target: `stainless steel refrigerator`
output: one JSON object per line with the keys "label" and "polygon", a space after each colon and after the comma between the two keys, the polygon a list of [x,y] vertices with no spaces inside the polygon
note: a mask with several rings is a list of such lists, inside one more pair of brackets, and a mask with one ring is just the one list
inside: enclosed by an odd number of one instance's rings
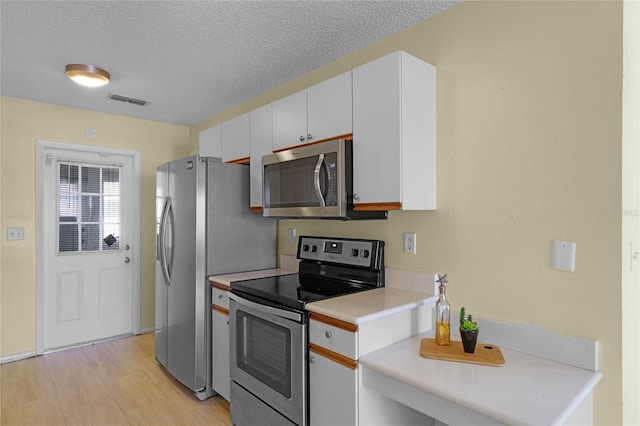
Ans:
{"label": "stainless steel refrigerator", "polygon": [[211,288],[207,276],[271,268],[276,265],[276,221],[249,210],[249,166],[226,164],[217,159],[194,156],[163,164],[157,168],[156,211],[156,271],[155,351],[157,360],[177,379],[193,391],[199,399],[205,399],[215,394],[212,384],[213,355],[212,351]]}

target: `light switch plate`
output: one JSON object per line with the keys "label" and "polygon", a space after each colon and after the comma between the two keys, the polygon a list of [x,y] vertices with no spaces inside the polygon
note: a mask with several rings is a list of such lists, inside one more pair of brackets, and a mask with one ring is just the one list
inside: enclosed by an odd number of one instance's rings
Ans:
{"label": "light switch plate", "polygon": [[24,240],[24,228],[22,227],[8,227],[7,230],[7,240],[9,241]]}
{"label": "light switch plate", "polygon": [[576,243],[571,241],[553,240],[552,247],[552,268],[555,269],[573,272],[575,268]]}

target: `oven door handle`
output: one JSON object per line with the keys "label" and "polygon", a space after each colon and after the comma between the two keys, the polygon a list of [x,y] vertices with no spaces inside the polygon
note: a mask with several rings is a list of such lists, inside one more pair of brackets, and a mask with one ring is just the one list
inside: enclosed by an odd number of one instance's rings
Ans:
{"label": "oven door handle", "polygon": [[267,314],[273,315],[298,322],[299,323],[303,323],[303,318],[301,313],[280,309],[269,306],[248,300],[229,291],[228,293],[229,298],[233,300],[239,304],[251,309]]}

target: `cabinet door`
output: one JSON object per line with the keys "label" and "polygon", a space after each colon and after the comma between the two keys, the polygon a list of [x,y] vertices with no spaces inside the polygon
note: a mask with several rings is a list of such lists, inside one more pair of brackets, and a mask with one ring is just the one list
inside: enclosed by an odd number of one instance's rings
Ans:
{"label": "cabinet door", "polygon": [[222,396],[228,401],[230,400],[230,369],[229,346],[229,329],[228,316],[217,310],[213,310],[213,376],[212,378],[214,390]]}
{"label": "cabinet door", "polygon": [[401,187],[400,110],[400,52],[394,53],[353,69],[353,186],[355,203],[402,203],[400,191]]}
{"label": "cabinet door", "polygon": [[231,162],[248,158],[250,154],[250,136],[249,113],[247,113],[225,122],[221,123],[222,155],[223,162]]}
{"label": "cabinet door", "polygon": [[307,89],[307,119],[308,137],[307,141],[321,140],[352,133],[352,83],[351,70]]}
{"label": "cabinet door", "polygon": [[316,353],[311,350],[310,355],[309,369],[310,407],[310,425],[358,425],[357,413],[358,389],[358,369],[353,370]]}
{"label": "cabinet door", "polygon": [[353,174],[354,201],[356,205],[365,203],[400,204],[403,210],[431,210],[436,208],[436,156],[435,107],[436,74],[434,66],[404,52],[394,52],[388,55],[353,70]]}
{"label": "cabinet door", "polygon": [[262,209],[262,156],[272,152],[273,134],[272,109],[272,104],[268,104],[250,112],[250,139],[251,143],[250,160],[250,207],[260,209]]}
{"label": "cabinet door", "polygon": [[211,157],[220,158],[222,157],[221,138],[221,127],[222,126],[218,125],[205,130],[204,130],[199,133],[199,155],[203,157]]}
{"label": "cabinet door", "polygon": [[279,150],[290,147],[306,143],[307,127],[307,91],[303,90],[273,102],[273,151]]}

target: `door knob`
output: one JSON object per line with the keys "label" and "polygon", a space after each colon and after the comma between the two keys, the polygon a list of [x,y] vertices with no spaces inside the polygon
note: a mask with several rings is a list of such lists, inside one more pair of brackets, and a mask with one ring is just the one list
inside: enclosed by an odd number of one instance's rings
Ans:
{"label": "door knob", "polygon": [[131,259],[128,257],[126,257],[123,259],[124,263],[130,263]]}

